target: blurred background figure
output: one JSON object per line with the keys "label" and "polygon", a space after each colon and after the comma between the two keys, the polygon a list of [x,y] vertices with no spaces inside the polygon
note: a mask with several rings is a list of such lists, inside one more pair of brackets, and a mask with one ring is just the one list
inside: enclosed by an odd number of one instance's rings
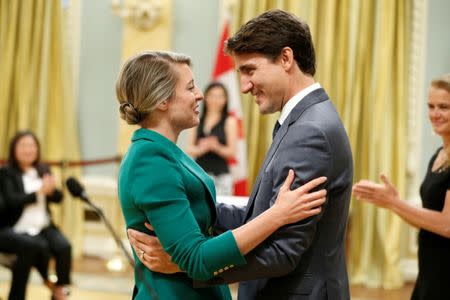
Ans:
{"label": "blurred background figure", "polygon": [[[450,27],[450,1],[443,0],[429,1],[362,1],[360,6],[348,1],[340,1],[288,0],[275,1],[239,0],[166,1],[146,0],[127,1],[121,0],[70,0],[22,1],[0,0],[0,65],[0,111],[3,117],[0,129],[0,164],[6,164],[9,141],[18,130],[31,127],[41,141],[42,161],[52,160],[52,173],[63,182],[69,176],[79,177],[94,202],[105,209],[105,214],[126,242],[116,188],[118,162],[85,164],[123,155],[128,148],[133,128],[121,120],[112,102],[116,98],[113,87],[119,69],[126,58],[146,49],[163,49],[191,54],[195,63],[196,82],[203,88],[212,80],[224,82],[229,94],[228,108],[238,121],[238,128],[245,129],[245,137],[238,133],[237,152],[238,169],[231,163],[230,168],[235,184],[235,195],[245,196],[254,183],[265,154],[272,140],[271,132],[277,117],[269,118],[260,116],[251,95],[240,95],[239,86],[228,83],[235,69],[222,50],[227,20],[230,34],[248,20],[266,10],[277,8],[285,9],[314,24],[311,29],[315,38],[317,60],[326,62],[318,65],[317,78],[330,94],[347,129],[355,157],[355,178],[376,180],[380,170],[391,170],[389,177],[403,198],[419,202],[418,190],[429,160],[439,145],[439,138],[431,133],[424,106],[425,90],[434,75],[450,72],[450,38],[445,29]],[[395,299],[390,290],[400,288],[402,300],[410,297],[417,274],[415,230],[392,213],[353,200],[348,245],[348,265],[352,286],[352,298]],[[72,299],[119,300],[130,299],[129,290],[133,283],[133,270],[116,259],[122,257],[104,224],[80,201],[74,201],[66,194],[63,203],[52,208],[52,219],[69,240],[72,247]],[[28,300],[50,298],[49,291],[32,270],[28,284]],[[11,270],[0,266],[0,299],[8,299]],[[235,169],[242,171],[239,178],[246,182],[244,193],[236,193]],[[180,148],[186,150],[188,143],[187,135],[180,138]],[[151,2],[160,7],[149,12],[147,4]],[[6,239],[0,238],[0,247],[5,246]],[[141,22],[153,25],[144,29]]]}
{"label": "blurred background figure", "polygon": [[[1,172],[1,184],[3,188],[3,194],[8,210],[1,222],[10,225],[14,232],[21,235],[27,242],[33,244],[30,249],[39,248],[47,252],[47,256],[55,257],[56,274],[58,279],[54,285],[48,283],[48,259],[42,261],[46,263],[38,268],[47,284],[52,290],[52,299],[59,300],[65,299],[68,292],[66,285],[70,284],[71,256],[71,245],[55,225],[52,220],[51,213],[49,207],[49,202],[60,203],[64,195],[56,187],[56,180],[51,174],[49,166],[40,162],[40,144],[34,133],[30,131],[20,131],[11,140],[7,165]],[[28,274],[24,273],[22,279],[26,282]]]}
{"label": "blurred background figure", "polygon": [[10,215],[13,208],[8,205],[3,196],[3,185],[0,183],[0,251],[9,254],[14,254],[1,262],[10,268],[12,272],[12,276],[10,290],[8,300],[25,300],[27,282],[33,264],[38,270],[47,286],[50,287],[48,276],[48,265],[49,257],[47,253],[45,245],[34,242],[32,238],[25,234],[18,233],[13,230]]}
{"label": "blurred background figure", "polygon": [[385,175],[381,175],[382,185],[366,180],[359,181],[353,188],[354,195],[364,201],[392,211],[398,215],[410,224],[420,229],[418,243],[418,256],[419,272],[411,299],[415,300],[438,299],[450,299],[450,287],[448,283],[450,276],[450,158],[450,72],[432,81],[428,95],[428,116],[435,133],[441,137],[442,143],[430,160],[425,177],[420,188],[420,194],[423,207],[416,207],[401,199],[396,188]]}
{"label": "blurred background figure", "polygon": [[216,191],[218,195],[232,195],[233,189],[233,183],[228,164],[228,160],[236,157],[237,127],[236,119],[228,114],[228,94],[227,90],[223,84],[219,82],[211,82],[206,88],[204,92],[204,103],[201,114],[199,126],[190,130],[189,142],[186,151],[213,179],[216,187]]}

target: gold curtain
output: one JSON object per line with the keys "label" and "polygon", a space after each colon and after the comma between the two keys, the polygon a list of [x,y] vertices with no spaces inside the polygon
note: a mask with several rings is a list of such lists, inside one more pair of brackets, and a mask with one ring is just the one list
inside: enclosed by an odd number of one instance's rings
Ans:
{"label": "gold curtain", "polygon": [[[270,1],[246,0],[237,2],[233,9],[233,32],[251,18],[269,9],[279,8],[292,12],[309,23],[315,44],[317,60],[317,79],[327,91],[339,111],[350,138],[354,159],[354,179],[368,178],[376,181],[380,171],[387,172],[403,196],[406,189],[407,96],[408,81],[407,72],[409,53],[409,32],[411,20],[411,0],[392,1],[388,0],[365,1],[357,0],[334,0]],[[399,244],[401,223],[400,219],[391,213],[353,201],[351,213],[349,264],[349,271],[352,283],[361,283],[371,286],[381,286],[385,288],[394,288],[403,284],[399,268],[400,248]],[[249,178],[250,186],[254,183],[258,170],[271,141],[271,129],[278,115],[268,116],[260,115],[250,96],[243,96],[244,117],[248,140],[249,162]]]}
{"label": "gold curtain", "polygon": [[[77,111],[73,94],[73,87],[69,63],[64,43],[64,26],[62,20],[62,9],[60,0],[43,1],[25,0],[18,1],[0,0],[0,63],[2,70],[0,74],[0,109],[3,123],[0,127],[0,158],[6,158],[9,141],[17,130],[30,129],[36,133],[41,143],[42,160],[63,161],[61,160],[78,160],[80,156],[76,118]],[[60,225],[65,233],[71,240],[74,247],[74,255],[79,254],[81,249],[82,225],[82,205],[77,201],[71,201],[67,195],[62,205],[52,207],[56,223]],[[67,170],[63,175],[67,176],[77,172],[77,170]],[[57,176],[63,178],[60,170],[53,168]]]}
{"label": "gold curtain", "polygon": [[[171,48],[172,29],[173,25],[172,18],[173,15],[172,10],[173,5],[171,0],[162,1],[160,20],[149,30],[139,30],[131,21],[123,21],[122,55],[122,61],[126,60],[133,55],[143,51],[151,49],[170,50]],[[124,154],[127,150],[131,142],[132,133],[139,127],[136,125],[132,126],[127,124],[127,123],[119,117],[119,128],[118,147],[119,153]],[[125,3],[131,2],[126,0]]]}
{"label": "gold curtain", "polygon": [[[244,126],[247,138],[248,164],[248,180],[250,188],[253,185],[258,173],[260,166],[264,159],[266,152],[272,141],[272,129],[279,114],[265,115],[261,115],[251,95],[242,95],[242,104],[244,115]],[[231,31],[236,32],[238,28],[252,18],[268,10],[277,8],[292,12],[302,18],[307,20],[310,14],[310,3],[315,1],[303,0],[240,0],[230,7],[232,16],[231,23]]]}
{"label": "gold curtain", "polygon": [[[380,172],[386,172],[404,197],[406,191],[407,169],[406,163],[407,151],[407,133],[408,77],[411,13],[411,0],[396,1],[381,0],[379,1],[348,1],[355,9],[351,11],[354,16],[349,26],[358,29],[348,38],[353,48],[353,56],[348,55],[347,72],[341,74],[346,75],[351,83],[350,88],[339,92],[344,98],[336,98],[351,140],[355,164],[355,181],[365,177],[376,181]],[[399,267],[400,253],[400,234],[402,223],[398,217],[387,211],[354,201],[351,216],[351,238],[349,262],[349,269],[353,283],[362,283],[372,287],[395,288],[402,285],[402,279]],[[343,77],[335,76],[332,81],[337,82]],[[350,101],[343,105],[341,101]],[[335,86],[332,91],[338,91]]]}

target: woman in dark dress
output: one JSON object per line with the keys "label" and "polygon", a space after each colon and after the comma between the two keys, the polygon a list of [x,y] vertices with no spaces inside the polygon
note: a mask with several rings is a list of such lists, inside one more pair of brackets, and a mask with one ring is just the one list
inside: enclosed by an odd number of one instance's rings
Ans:
{"label": "woman in dark dress", "polygon": [[397,214],[410,224],[420,229],[418,243],[418,252],[419,272],[411,299],[415,300],[444,299],[450,299],[450,169],[450,74],[446,74],[432,81],[428,99],[428,115],[435,133],[442,138],[443,146],[439,148],[430,160],[426,174],[421,186],[420,191],[423,207],[414,207],[407,202],[401,200],[396,189],[385,175],[381,175],[382,185],[367,180],[363,180],[354,185],[353,191],[355,196],[362,200],[390,210]]}
{"label": "woman in dark dress", "polygon": [[228,93],[224,85],[219,82],[212,82],[206,88],[204,94],[204,103],[198,127],[192,129],[190,133],[189,144],[186,151],[212,178],[216,187],[217,194],[222,195],[232,195],[232,179],[228,165],[228,160],[235,158],[237,148],[236,144],[237,140],[237,123],[236,119],[228,114]]}

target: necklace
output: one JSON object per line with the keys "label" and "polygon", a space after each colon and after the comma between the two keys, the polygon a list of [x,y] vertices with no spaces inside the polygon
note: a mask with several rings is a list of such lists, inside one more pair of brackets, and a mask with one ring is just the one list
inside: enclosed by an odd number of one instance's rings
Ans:
{"label": "necklace", "polygon": [[447,151],[446,151],[444,147],[441,152],[442,154],[442,162],[439,167],[435,172],[438,173],[446,172],[450,166],[450,163],[448,157]]}

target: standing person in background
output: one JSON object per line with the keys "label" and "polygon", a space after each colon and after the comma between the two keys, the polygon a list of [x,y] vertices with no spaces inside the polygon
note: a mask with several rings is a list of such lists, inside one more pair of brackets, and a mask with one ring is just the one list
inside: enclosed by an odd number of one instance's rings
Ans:
{"label": "standing person in background", "polygon": [[216,189],[217,195],[232,195],[233,183],[228,164],[228,160],[235,158],[236,154],[237,130],[237,123],[236,119],[228,114],[228,93],[224,85],[219,82],[212,82],[206,88],[204,94],[204,102],[198,127],[191,129],[189,139],[189,144],[186,151],[213,179]]}
{"label": "standing person in background", "polygon": [[450,299],[450,288],[449,284],[450,274],[450,147],[450,73],[437,78],[431,82],[428,97],[428,116],[435,133],[441,137],[443,145],[436,150],[428,165],[427,172],[420,188],[420,193],[423,207],[416,207],[401,199],[395,187],[385,175],[381,174],[382,185],[366,180],[361,180],[353,186],[353,194],[359,199],[394,212],[410,224],[420,229],[418,243],[418,256],[419,272],[411,299],[416,300],[443,299]]}
{"label": "standing person in background", "polygon": [[2,173],[1,180],[5,200],[9,208],[6,223],[13,227],[14,232],[24,235],[31,242],[45,246],[49,251],[48,255],[55,256],[56,273],[58,280],[52,288],[52,300],[65,300],[68,293],[67,287],[70,283],[71,257],[71,245],[55,225],[52,220],[48,202],[58,203],[62,201],[63,195],[60,190],[56,188],[56,180],[50,172],[49,166],[40,162],[40,144],[34,133],[30,131],[20,131],[12,139],[9,150],[8,163]]}
{"label": "standing person in background", "polygon": [[314,179],[295,190],[290,191],[290,185],[294,178],[292,170],[287,170],[282,176],[286,178],[283,187],[276,193],[273,205],[267,211],[246,224],[217,236],[212,236],[216,219],[215,192],[213,182],[203,169],[176,145],[180,132],[199,125],[199,105],[204,96],[194,82],[190,58],[181,54],[163,51],[147,51],[139,54],[127,60],[122,68],[116,84],[116,92],[120,107],[121,117],[129,124],[136,124],[141,127],[133,133],[132,142],[121,164],[118,179],[118,193],[127,228],[131,228],[148,232],[144,226],[144,222],[150,222],[163,247],[180,267],[173,268],[170,275],[149,271],[137,258],[145,261],[148,255],[142,248],[133,248],[136,261],[133,300],[153,299],[151,291],[146,285],[151,285],[161,300],[170,299],[196,300],[231,299],[228,286],[221,285],[204,288],[194,288],[192,279],[211,279],[228,269],[247,264],[243,255],[247,254],[279,228],[287,224],[318,214],[325,199],[326,191],[308,192],[326,181],[324,177]]}

